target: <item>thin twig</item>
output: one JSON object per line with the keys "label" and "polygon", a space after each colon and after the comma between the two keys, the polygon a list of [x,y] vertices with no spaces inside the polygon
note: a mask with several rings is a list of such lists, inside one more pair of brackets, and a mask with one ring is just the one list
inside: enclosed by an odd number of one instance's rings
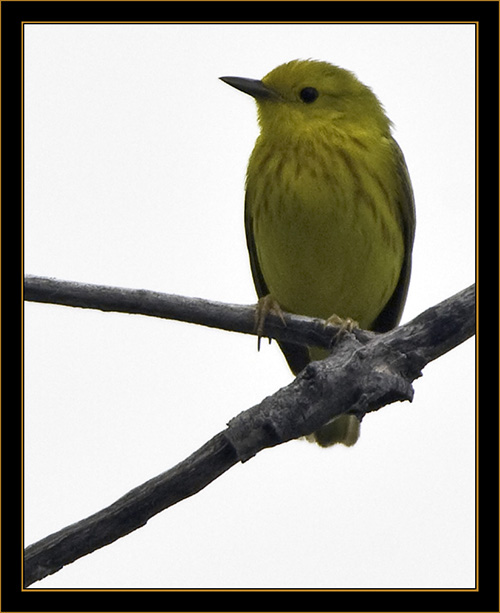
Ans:
{"label": "thin twig", "polygon": [[[137,314],[197,324],[229,331],[256,335],[255,322],[255,305],[238,305],[147,290],[81,283],[37,276],[26,276],[24,287],[24,298],[28,301],[133,314]],[[325,320],[284,313],[285,326],[280,316],[270,313],[265,322],[264,329],[264,336],[281,340],[327,348],[331,346],[339,331],[337,326],[325,325]],[[365,339],[370,333],[358,329],[354,334]]]}

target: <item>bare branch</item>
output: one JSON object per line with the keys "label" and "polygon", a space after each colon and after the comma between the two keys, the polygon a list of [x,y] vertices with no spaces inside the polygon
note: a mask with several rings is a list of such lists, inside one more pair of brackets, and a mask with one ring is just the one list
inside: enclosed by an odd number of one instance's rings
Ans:
{"label": "bare branch", "polygon": [[310,363],[292,383],[230,421],[227,435],[237,450],[240,461],[245,461],[262,449],[311,433],[341,413],[354,413],[361,420],[365,414],[398,400],[413,400],[412,381],[421,375],[421,369],[430,362],[472,336],[475,330],[475,286],[473,285],[458,294],[427,310],[405,325],[362,342],[350,334],[344,333],[329,357],[321,361]]}
{"label": "bare branch", "polygon": [[475,330],[475,286],[470,287],[426,311],[407,324],[384,334],[357,337],[349,332],[342,335],[332,354],[324,360],[309,364],[292,383],[230,421],[227,429],[217,435],[196,452],[173,468],[136,488],[105,509],[28,547],[25,552],[25,586],[29,585],[98,548],[108,544],[142,526],[154,515],[181,500],[198,492],[237,462],[248,460],[261,450],[310,433],[342,413],[355,413],[361,420],[366,413],[398,400],[412,400],[413,394],[412,383],[425,365],[473,335]]}
{"label": "bare branch", "polygon": [[223,433],[217,435],[197,451],[173,468],[135,488],[106,508],[45,538],[26,548],[24,558],[24,583],[26,587],[50,574],[54,573],[73,561],[130,533],[146,524],[151,517],[172,505],[198,492],[236,463],[238,459],[233,448]]}
{"label": "bare branch", "polygon": [[[145,290],[81,283],[36,276],[25,276],[24,297],[27,301],[56,304],[68,306],[151,316],[172,320],[182,321],[230,331],[256,335],[255,324],[255,305],[236,305],[192,297],[188,297]],[[325,325],[325,320],[284,313],[286,327],[279,316],[269,313],[264,326],[264,336],[281,340],[327,348],[331,346],[340,328],[330,325]],[[365,339],[370,333],[358,329],[354,334]]]}

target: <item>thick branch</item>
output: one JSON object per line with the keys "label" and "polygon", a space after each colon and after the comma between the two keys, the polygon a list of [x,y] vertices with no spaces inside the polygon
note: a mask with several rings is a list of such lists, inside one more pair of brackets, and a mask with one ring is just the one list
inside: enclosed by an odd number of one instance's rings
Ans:
{"label": "thick branch", "polygon": [[143,526],[154,515],[174,504],[196,493],[222,474],[238,461],[235,451],[222,432],[217,435],[197,451],[176,466],[141,485],[135,488],[106,508],[45,538],[26,548],[24,558],[24,583],[25,587],[59,570],[66,565],[99,548],[109,544]]}
{"label": "thick branch", "polygon": [[429,309],[407,324],[387,333],[360,339],[349,333],[343,335],[332,354],[325,360],[309,364],[292,383],[230,421],[227,429],[217,435],[199,450],[172,469],[136,488],[105,509],[28,547],[25,553],[25,586],[58,570],[70,562],[131,532],[146,523],[153,515],[202,489],[238,461],[246,461],[261,450],[310,433],[336,416],[347,412],[356,414],[360,419],[367,413],[397,400],[411,400],[413,396],[412,381],[419,376],[423,366],[475,334],[475,287],[471,286],[453,297]]}
{"label": "thick branch", "polygon": [[397,400],[413,400],[412,381],[421,375],[421,369],[430,362],[472,336],[475,330],[475,286],[473,285],[458,294],[427,310],[405,325],[362,342],[352,335],[344,334],[332,353],[327,359],[309,364],[292,383],[230,421],[227,434],[237,450],[240,460],[245,461],[263,449],[313,432],[336,416],[347,412],[356,414],[361,420],[365,414]]}

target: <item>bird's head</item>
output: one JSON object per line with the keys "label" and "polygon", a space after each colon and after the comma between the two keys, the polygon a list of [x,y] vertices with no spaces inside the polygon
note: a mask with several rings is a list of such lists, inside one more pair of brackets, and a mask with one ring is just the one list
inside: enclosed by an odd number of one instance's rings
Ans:
{"label": "bird's head", "polygon": [[371,89],[360,82],[352,72],[322,61],[308,60],[293,60],[274,69],[261,80],[257,80],[237,77],[220,77],[224,82],[254,97],[257,103],[259,120],[263,134],[285,134],[309,132],[330,127],[340,130],[358,129],[378,132],[384,134],[389,132],[390,124],[381,104]]}

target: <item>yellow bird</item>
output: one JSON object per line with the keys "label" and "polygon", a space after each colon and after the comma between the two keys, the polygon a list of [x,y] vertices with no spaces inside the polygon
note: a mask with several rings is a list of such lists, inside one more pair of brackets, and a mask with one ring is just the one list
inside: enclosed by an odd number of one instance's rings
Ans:
{"label": "yellow bird", "polygon": [[[363,328],[383,333],[397,325],[401,317],[408,290],[415,225],[413,192],[403,154],[391,134],[391,123],[374,93],[351,72],[323,61],[293,60],[274,69],[261,80],[236,77],[220,77],[224,82],[254,97],[261,131],[250,158],[246,177],[245,226],[252,273],[258,296],[288,312],[326,319],[354,320]],[[340,442],[352,446],[359,436],[359,422],[355,416],[346,414],[331,421],[309,437],[324,447]],[[324,350],[280,341],[280,346],[293,373],[297,374],[311,361],[328,355]]]}

